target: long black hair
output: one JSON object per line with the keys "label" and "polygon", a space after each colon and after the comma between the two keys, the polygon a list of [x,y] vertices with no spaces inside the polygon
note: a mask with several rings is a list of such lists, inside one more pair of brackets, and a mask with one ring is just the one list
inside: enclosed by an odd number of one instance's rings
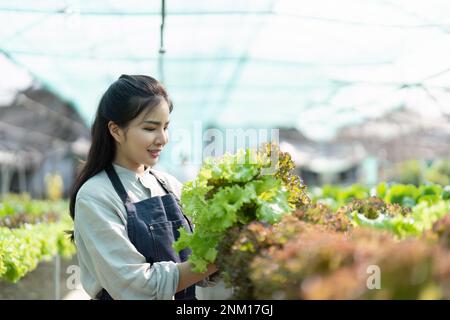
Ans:
{"label": "long black hair", "polygon": [[[113,161],[116,151],[116,146],[115,141],[110,132],[108,126],[109,121],[113,122],[125,131],[129,122],[138,116],[144,111],[150,112],[156,106],[161,102],[161,99],[165,99],[169,106],[169,111],[172,111],[173,105],[163,85],[158,81],[150,76],[138,75],[121,75],[118,80],[111,84],[101,98],[91,130],[91,146],[87,158],[75,180],[70,193],[70,205],[69,207],[70,215],[74,220],[75,214],[75,203],[77,194],[82,185],[89,179],[106,168]],[[73,232],[69,232],[71,235],[73,240]]]}

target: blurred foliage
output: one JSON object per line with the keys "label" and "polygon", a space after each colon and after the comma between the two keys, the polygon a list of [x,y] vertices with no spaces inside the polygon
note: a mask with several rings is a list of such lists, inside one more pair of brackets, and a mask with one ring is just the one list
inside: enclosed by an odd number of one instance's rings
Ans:
{"label": "blurred foliage", "polygon": [[61,200],[52,201],[31,199],[29,195],[25,193],[21,194],[7,194],[0,198],[0,226],[5,226],[14,227],[19,226],[24,223],[34,223],[50,221],[56,221],[62,212],[66,212],[67,208],[67,201]]}
{"label": "blurred foliage", "polygon": [[395,169],[396,174],[393,180],[401,184],[412,184],[416,186],[420,185],[423,181],[423,168],[421,162],[417,160],[409,160],[395,165]]}
{"label": "blurred foliage", "polygon": [[[286,216],[277,225],[268,225],[255,222],[237,229],[230,229],[226,239],[222,243],[224,249],[218,263],[226,283],[235,289],[233,298],[240,299],[450,299],[449,281],[450,269],[450,251],[444,247],[418,238],[399,241],[389,233],[377,231],[367,228],[360,228],[339,232],[320,224],[314,224],[299,220],[296,215]],[[373,267],[381,272],[380,279],[380,290],[371,290],[368,285],[368,279],[372,274]]]}
{"label": "blurred foliage", "polygon": [[425,179],[428,181],[442,185],[450,185],[450,159],[443,159],[436,162],[426,171],[425,175]]}
{"label": "blurred foliage", "polygon": [[371,196],[375,196],[390,204],[397,204],[411,208],[421,202],[426,202],[430,204],[450,198],[450,186],[443,187],[437,184],[431,184],[416,186],[411,184],[407,185],[403,184],[388,184],[383,182],[372,188],[356,184],[344,187],[332,185],[326,185],[321,188],[316,187],[310,191],[310,195],[312,202],[326,204],[335,210],[350,203],[354,200],[361,200],[369,198]]}
{"label": "blurred foliage", "polygon": [[449,185],[450,183],[450,159],[441,159],[433,161],[429,166],[419,160],[413,159],[396,164],[388,176],[388,180],[403,184],[412,184],[417,186],[428,183],[438,184],[442,186]]}
{"label": "blurred foliage", "polygon": [[432,230],[436,235],[440,244],[448,249],[450,249],[450,212],[442,218],[437,221],[433,224]]}
{"label": "blurred foliage", "polygon": [[[296,210],[290,215],[284,216],[280,222],[273,225],[257,222],[229,229],[220,244],[217,264],[227,285],[234,288],[234,299],[450,299],[450,202],[448,196],[450,188],[432,184],[418,186],[381,183],[370,190],[360,184],[347,187],[327,186],[313,192],[312,203]],[[373,270],[381,272],[379,290],[371,290],[367,284]]]}
{"label": "blurred foliage", "polygon": [[71,257],[75,252],[75,246],[69,239],[64,231],[72,228],[72,221],[68,213],[68,204],[65,200],[51,201],[33,200],[26,194],[17,195],[9,194],[2,198],[0,204],[0,280],[15,282],[36,268],[40,261],[48,261],[57,254],[67,258]]}
{"label": "blurred foliage", "polygon": [[332,230],[339,231],[347,231],[351,229],[352,223],[349,215],[342,208],[336,211],[332,210],[329,206],[322,204],[312,204],[307,208],[302,208],[297,210],[292,214],[297,218],[302,221],[314,224],[322,225]]}
{"label": "blurred foliage", "polygon": [[62,176],[58,174],[54,173],[50,174],[47,174],[45,178],[46,188],[46,194],[48,199],[54,201],[61,199],[63,195],[64,185]]}

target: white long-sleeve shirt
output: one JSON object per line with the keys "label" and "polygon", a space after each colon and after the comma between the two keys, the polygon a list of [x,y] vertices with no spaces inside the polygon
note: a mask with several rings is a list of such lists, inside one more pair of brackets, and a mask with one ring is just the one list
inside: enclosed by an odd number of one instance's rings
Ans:
{"label": "white long-sleeve shirt", "polygon": [[[129,240],[127,232],[127,216],[125,207],[104,170],[84,183],[77,193],[75,207],[74,234],[81,274],[81,283],[87,293],[94,298],[102,288],[106,289],[113,299],[173,299],[179,280],[179,273],[176,263],[168,261],[154,263],[150,265]],[[153,175],[146,170],[142,175],[113,163],[114,167],[132,202],[138,202],[153,196],[162,196],[166,194]],[[180,197],[182,184],[174,177],[164,172],[153,170],[162,178],[178,197]]]}

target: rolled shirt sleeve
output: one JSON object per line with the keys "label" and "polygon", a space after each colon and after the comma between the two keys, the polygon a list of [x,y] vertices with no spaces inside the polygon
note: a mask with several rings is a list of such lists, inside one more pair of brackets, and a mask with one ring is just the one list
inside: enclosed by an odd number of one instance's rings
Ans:
{"label": "rolled shirt sleeve", "polygon": [[[173,299],[179,280],[179,271],[176,263],[169,261],[150,264],[146,262],[145,257],[139,253],[128,237],[126,226],[114,210],[98,199],[86,194],[79,196],[76,201],[75,210],[75,241],[77,245],[77,252],[80,261],[84,261],[91,276],[97,279],[98,285],[107,290],[113,299]],[[90,288],[91,292],[87,291],[92,296],[96,294],[94,288]]]}

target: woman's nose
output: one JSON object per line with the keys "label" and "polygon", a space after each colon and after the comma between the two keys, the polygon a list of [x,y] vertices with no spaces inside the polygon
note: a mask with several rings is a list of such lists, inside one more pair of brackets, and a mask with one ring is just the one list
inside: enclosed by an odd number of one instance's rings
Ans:
{"label": "woman's nose", "polygon": [[168,143],[168,135],[166,130],[163,129],[158,131],[158,135],[155,142],[159,145],[161,145],[163,146]]}

